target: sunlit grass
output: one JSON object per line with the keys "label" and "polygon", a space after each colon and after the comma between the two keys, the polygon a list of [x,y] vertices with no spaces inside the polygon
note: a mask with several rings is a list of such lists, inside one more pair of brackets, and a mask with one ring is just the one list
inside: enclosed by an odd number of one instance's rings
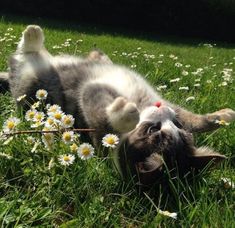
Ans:
{"label": "sunlit grass", "polygon": [[[52,153],[48,152],[40,140],[36,153],[31,153],[33,146],[26,141],[27,135],[20,135],[7,144],[5,140],[0,141],[0,220],[3,227],[31,226],[52,227],[58,226],[67,227],[158,227],[234,227],[235,191],[231,188],[227,188],[220,179],[224,177],[235,180],[234,160],[235,138],[234,123],[213,133],[196,136],[196,144],[209,146],[229,157],[217,170],[209,171],[190,181],[172,180],[168,189],[158,189],[158,186],[144,194],[134,187],[132,183],[124,183],[112,167],[112,163],[109,158],[94,157],[85,161],[77,159],[74,163],[68,166],[64,166],[57,163],[54,168],[49,168]],[[85,55],[94,47],[102,49],[114,62],[128,66],[139,72],[160,92],[168,99],[197,113],[204,113],[211,112],[224,107],[235,108],[234,90],[235,86],[234,79],[235,49],[202,42],[195,42],[176,43],[173,39],[167,42],[162,38],[151,40],[106,32],[90,27],[54,24],[40,19],[39,24],[44,28],[46,39],[46,46],[52,54],[66,53],[80,55]],[[4,72],[7,68],[7,59],[14,50],[21,34],[27,24],[36,23],[29,20],[21,24],[4,19],[0,23],[0,70]],[[30,128],[21,115],[15,111],[15,106],[9,94],[0,94],[0,122],[1,126],[9,116],[18,116],[23,122],[20,129]],[[59,143],[53,153],[66,154],[69,148]],[[177,220],[158,213],[159,209],[177,213]],[[195,98],[187,101],[190,96]],[[189,87],[183,90],[179,87]],[[177,78],[176,82],[170,81]]]}

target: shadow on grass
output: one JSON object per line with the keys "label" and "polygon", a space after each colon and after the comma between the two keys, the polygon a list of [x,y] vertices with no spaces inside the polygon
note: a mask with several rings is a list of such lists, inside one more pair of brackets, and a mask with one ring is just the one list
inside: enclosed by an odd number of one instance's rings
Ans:
{"label": "shadow on grass", "polygon": [[199,37],[201,36],[195,37],[171,34],[171,32],[167,31],[154,31],[148,30],[144,31],[141,29],[131,27],[127,27],[123,28],[115,25],[114,27],[89,23],[78,22],[77,20],[56,19],[37,17],[29,17],[18,15],[2,14],[1,18],[0,20],[7,23],[22,24],[28,25],[29,24],[38,24],[41,26],[54,29],[61,31],[69,30],[74,31],[78,31],[82,33],[99,35],[103,35],[105,34],[115,36],[119,36],[128,38],[133,39],[133,38],[143,40],[155,42],[177,46],[190,46],[188,47],[197,46],[200,44],[209,43],[214,44],[215,42],[217,47],[226,48],[228,49],[235,48],[235,43],[231,43],[217,41],[216,37],[214,40],[210,39],[204,39]]}

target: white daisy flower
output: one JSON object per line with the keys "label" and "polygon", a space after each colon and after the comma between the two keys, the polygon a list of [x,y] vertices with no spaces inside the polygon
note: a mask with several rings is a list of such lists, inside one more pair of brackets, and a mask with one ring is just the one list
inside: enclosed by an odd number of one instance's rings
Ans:
{"label": "white daisy flower", "polygon": [[38,121],[34,122],[32,125],[31,123],[31,128],[37,128],[43,125],[45,123],[41,121]]}
{"label": "white daisy flower", "polygon": [[47,91],[43,89],[39,89],[36,93],[36,98],[39,100],[46,100],[47,96],[48,96],[48,92]]}
{"label": "white daisy flower", "polygon": [[200,83],[196,83],[195,85],[194,83],[194,87],[200,87],[202,85]]}
{"label": "white daisy flower", "polygon": [[20,96],[16,99],[18,102],[22,101],[26,96],[26,94],[25,94],[21,96]]}
{"label": "white daisy flower", "polygon": [[180,81],[180,78],[174,78],[176,79],[171,79],[170,82],[172,83]]}
{"label": "white daisy flower", "polygon": [[51,158],[51,159],[48,164],[48,170],[49,170],[54,167],[55,164],[54,159],[55,158]]}
{"label": "white daisy flower", "polygon": [[189,96],[191,97],[186,98],[186,102],[193,100],[195,100],[195,97],[193,96]]}
{"label": "white daisy flower", "polygon": [[31,109],[27,111],[25,115],[25,119],[28,121],[33,121],[35,116],[37,112],[37,110],[33,109]]}
{"label": "white daisy flower", "polygon": [[159,214],[170,217],[174,219],[177,219],[177,213],[174,212],[172,213],[168,211],[163,211],[159,209],[158,212]]}
{"label": "white daisy flower", "polygon": [[33,121],[38,122],[42,122],[44,120],[45,116],[46,115],[42,112],[36,112],[34,116]]}
{"label": "white daisy flower", "polygon": [[61,165],[65,166],[69,166],[69,165],[73,164],[74,160],[75,160],[75,156],[70,154],[63,154],[65,155],[60,155],[58,159]]}
{"label": "white daisy flower", "polygon": [[94,156],[94,148],[88,143],[84,143],[80,145],[78,149],[78,156],[83,160],[89,159],[90,158]]}
{"label": "white daisy flower", "polygon": [[9,118],[4,122],[3,127],[3,132],[11,132],[15,130],[16,126],[20,123],[20,119],[19,119],[15,117],[11,117]]}
{"label": "white daisy flower", "polygon": [[186,76],[190,73],[187,71],[183,70],[182,73],[183,76]]}
{"label": "white daisy flower", "polygon": [[189,87],[187,86],[183,87],[179,87],[179,90],[184,90],[188,91],[189,89]]}
{"label": "white daisy flower", "polygon": [[216,123],[222,126],[228,126],[230,124],[224,120],[215,120],[215,124]]}
{"label": "white daisy flower", "polygon": [[69,144],[73,142],[74,140],[74,132],[72,131],[67,131],[62,134],[62,140],[65,142],[63,143]]}
{"label": "white daisy flower", "polygon": [[119,139],[117,135],[113,134],[108,134],[104,136],[102,140],[102,144],[104,147],[108,147],[115,148],[119,142]]}
{"label": "white daisy flower", "polygon": [[47,104],[46,108],[47,108],[48,115],[51,115],[49,114],[57,112],[61,111],[61,107],[60,106],[55,104],[53,105]]}
{"label": "white daisy flower", "polygon": [[65,128],[71,128],[73,125],[75,120],[73,116],[71,115],[65,115],[62,117],[62,121],[60,122],[62,122],[62,126]]}
{"label": "white daisy flower", "polygon": [[56,126],[56,122],[54,118],[50,117],[49,117],[45,120],[45,124],[44,122],[46,128],[48,128],[52,129]]}
{"label": "white daisy flower", "polygon": [[77,153],[78,151],[78,147],[76,143],[73,143],[70,147],[70,151],[73,153]]}
{"label": "white daisy flower", "polygon": [[57,110],[59,111],[57,111],[50,113],[50,115],[49,116],[53,118],[55,122],[61,124],[62,119],[64,116],[65,115],[64,112]]}
{"label": "white daisy flower", "polygon": [[27,143],[32,144],[36,142],[36,139],[34,137],[30,136],[28,136],[26,140]]}
{"label": "white daisy flower", "polygon": [[[52,133],[44,133],[42,136],[42,140],[44,144],[46,147],[46,148],[51,149],[51,148],[54,143],[54,134]],[[44,128],[43,131],[45,131],[49,130],[48,128]]]}
{"label": "white daisy flower", "polygon": [[36,102],[31,106],[31,109],[37,109],[40,105],[40,101]]}
{"label": "white daisy flower", "polygon": [[177,67],[182,67],[184,65],[178,62],[176,62],[175,65]]}
{"label": "white daisy flower", "polygon": [[235,183],[229,178],[223,178],[225,177],[221,178],[221,181],[225,189],[235,189]]}

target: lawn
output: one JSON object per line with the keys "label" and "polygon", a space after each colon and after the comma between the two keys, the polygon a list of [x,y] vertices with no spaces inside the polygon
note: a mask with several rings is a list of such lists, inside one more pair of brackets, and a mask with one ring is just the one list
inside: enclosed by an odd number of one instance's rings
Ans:
{"label": "lawn", "polygon": [[[0,138],[0,219],[1,227],[151,227],[235,227],[235,186],[231,181],[235,182],[235,124],[231,122],[230,126],[224,126],[212,133],[195,135],[195,145],[200,146],[205,145],[213,148],[229,158],[215,169],[206,171],[189,181],[171,180],[170,187],[166,193],[165,189],[157,186],[143,193],[131,183],[123,182],[111,165],[111,159],[94,156],[88,160],[82,160],[77,157],[72,165],[65,167],[52,159],[68,152],[69,148],[57,138],[52,150],[45,148],[39,136],[33,135],[36,142],[29,141],[29,135],[21,135],[8,139]],[[230,45],[199,40],[181,39],[170,37],[143,35],[120,31],[116,32],[112,29],[68,23],[62,23],[38,19],[2,17],[0,21],[0,71],[7,71],[7,58],[15,49],[22,32],[27,24],[39,24],[44,30],[46,38],[45,45],[52,54],[66,53],[78,55],[85,55],[94,47],[100,48],[116,63],[130,67],[139,72],[167,99],[197,113],[203,113],[212,112],[226,107],[235,109],[235,83],[234,79],[235,49]],[[0,94],[0,130],[8,117],[15,116],[21,119],[20,129],[29,129],[29,125],[20,111],[16,111],[11,95],[7,92]],[[177,213],[177,219],[159,213],[159,210]]]}

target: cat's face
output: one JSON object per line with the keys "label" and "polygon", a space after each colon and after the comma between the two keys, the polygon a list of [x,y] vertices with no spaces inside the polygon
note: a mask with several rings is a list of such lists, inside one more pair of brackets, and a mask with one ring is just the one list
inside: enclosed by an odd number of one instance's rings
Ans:
{"label": "cat's face", "polygon": [[172,109],[166,106],[157,107],[153,106],[145,109],[140,116],[140,121],[135,129],[129,133],[127,135],[122,146],[122,151],[125,151],[125,161],[120,161],[127,164],[128,168],[132,175],[138,176],[140,182],[144,184],[151,184],[161,177],[166,170],[170,172],[177,172],[181,175],[183,175],[193,167],[198,169],[202,168],[211,160],[218,157],[222,159],[223,156],[208,150],[202,154],[197,154],[198,150],[193,145],[193,137],[191,133],[184,130],[175,113]]}

